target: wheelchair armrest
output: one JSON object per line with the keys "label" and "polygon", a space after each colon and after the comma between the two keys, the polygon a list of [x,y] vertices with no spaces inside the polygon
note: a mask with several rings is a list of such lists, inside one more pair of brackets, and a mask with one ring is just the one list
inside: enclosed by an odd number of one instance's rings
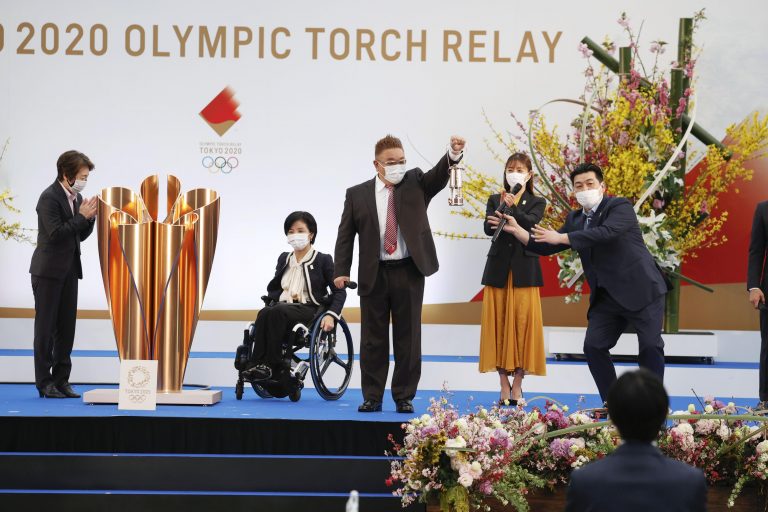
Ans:
{"label": "wheelchair armrest", "polygon": [[266,307],[274,305],[277,301],[267,295],[263,295],[262,297],[261,295],[261,299]]}

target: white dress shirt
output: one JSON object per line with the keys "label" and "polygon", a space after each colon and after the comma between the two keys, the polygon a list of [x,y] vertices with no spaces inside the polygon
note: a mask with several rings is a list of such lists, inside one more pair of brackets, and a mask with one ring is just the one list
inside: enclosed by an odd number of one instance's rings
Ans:
{"label": "white dress shirt", "polygon": [[[380,230],[380,260],[397,260],[409,257],[409,253],[400,229],[398,219],[397,240],[397,246],[395,250],[392,254],[387,253],[384,248],[384,244],[386,229],[387,211],[389,195],[389,191],[379,175],[377,175],[375,186],[375,193],[377,213]],[[464,151],[458,152],[452,151],[449,145],[447,152],[451,161],[456,162],[462,157]],[[394,193],[394,187],[391,192]]]}
{"label": "white dress shirt", "polygon": [[61,182],[59,182],[66,195],[72,212],[74,217],[75,212],[74,207],[74,202],[77,198],[77,194],[75,193],[70,192]]}

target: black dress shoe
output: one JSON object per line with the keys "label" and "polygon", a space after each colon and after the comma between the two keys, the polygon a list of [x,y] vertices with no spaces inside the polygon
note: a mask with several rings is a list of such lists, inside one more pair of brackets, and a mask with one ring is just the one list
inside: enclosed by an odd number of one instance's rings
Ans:
{"label": "black dress shoe", "polygon": [[396,400],[396,411],[399,413],[414,413],[414,408],[411,400],[404,399],[402,400]]}
{"label": "black dress shoe", "polygon": [[68,398],[79,398],[82,396],[73,389],[69,383],[65,383],[57,386],[58,391],[60,392]]}
{"label": "black dress shoe", "polygon": [[381,401],[371,400],[365,400],[358,408],[358,412],[380,412],[382,409],[382,405]]}
{"label": "black dress shoe", "polygon": [[249,382],[256,382],[269,379],[272,377],[272,371],[270,367],[265,364],[260,363],[252,366],[241,373],[242,377]]}
{"label": "black dress shoe", "polygon": [[52,384],[48,384],[41,388],[38,387],[39,397],[52,398],[66,398],[66,396],[62,393]]}

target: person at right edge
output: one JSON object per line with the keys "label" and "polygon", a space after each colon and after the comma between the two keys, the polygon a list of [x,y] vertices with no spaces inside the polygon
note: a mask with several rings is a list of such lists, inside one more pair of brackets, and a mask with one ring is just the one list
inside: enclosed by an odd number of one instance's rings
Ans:
{"label": "person at right edge", "polygon": [[759,309],[761,340],[761,344],[759,368],[759,402],[756,407],[759,411],[768,409],[768,310],[766,306],[765,294],[768,290],[768,275],[765,264],[768,253],[768,201],[763,201],[756,206],[752,227],[749,249],[747,284],[750,302],[754,308]]}
{"label": "person at right edge", "polygon": [[[479,372],[498,372],[501,386],[499,405],[515,406],[522,397],[522,380],[526,374],[546,376],[543,324],[539,287],[543,285],[542,273],[538,255],[526,249],[514,236],[502,231],[490,246],[481,283],[484,287],[481,323]],[[484,232],[491,237],[496,231],[489,222],[498,219],[495,213],[505,207],[522,227],[529,229],[541,222],[547,201],[534,195],[532,166],[530,158],[525,153],[515,153],[508,158],[504,171],[504,193],[490,195],[487,205]],[[509,375],[513,375],[513,383],[509,382]]]}
{"label": "person at right edge", "polygon": [[661,337],[666,295],[669,285],[644,243],[636,214],[631,204],[626,198],[605,196],[606,187],[601,167],[591,163],[582,163],[569,173],[576,199],[582,208],[569,213],[562,227],[557,231],[534,226],[530,233],[519,224],[513,216],[504,215],[508,222],[503,229],[511,233],[526,246],[527,250],[546,256],[570,249],[578,251],[590,290],[590,304],[587,315],[588,322],[584,344],[584,353],[604,406],[608,399],[608,390],[617,379],[610,352],[627,326],[632,325],[636,330],[639,344],[638,361],[640,366],[653,372],[662,380],[664,373],[664,343]]}

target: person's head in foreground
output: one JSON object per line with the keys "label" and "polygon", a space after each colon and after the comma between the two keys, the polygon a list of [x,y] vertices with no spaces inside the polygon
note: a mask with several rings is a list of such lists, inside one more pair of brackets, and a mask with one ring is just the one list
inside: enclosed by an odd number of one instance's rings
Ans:
{"label": "person's head in foreground", "polygon": [[653,373],[642,368],[621,375],[609,390],[607,404],[609,417],[617,428],[622,438],[626,441],[652,442],[656,439],[661,428],[665,423],[669,408],[669,398],[661,380]]}

